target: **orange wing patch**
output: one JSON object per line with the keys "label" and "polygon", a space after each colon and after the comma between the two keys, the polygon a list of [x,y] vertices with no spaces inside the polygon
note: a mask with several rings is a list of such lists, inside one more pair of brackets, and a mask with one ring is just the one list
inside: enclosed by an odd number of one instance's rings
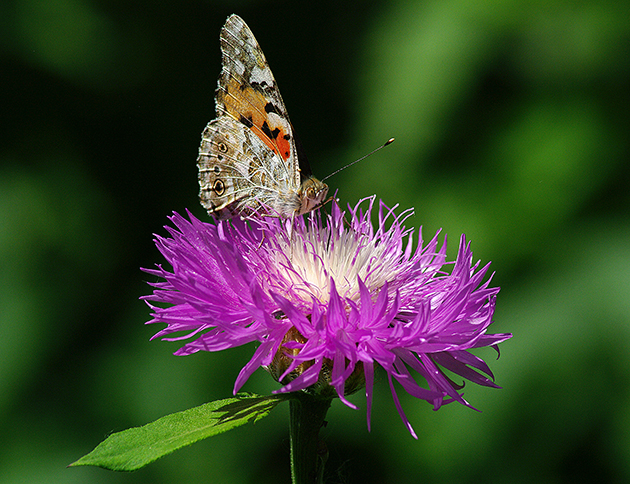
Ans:
{"label": "orange wing patch", "polygon": [[286,161],[291,156],[291,135],[287,128],[280,123],[274,124],[269,114],[273,113],[279,114],[278,110],[273,103],[269,101],[267,97],[253,86],[240,84],[235,78],[231,80],[217,92],[217,101],[224,106],[228,114],[252,130],[268,147]]}

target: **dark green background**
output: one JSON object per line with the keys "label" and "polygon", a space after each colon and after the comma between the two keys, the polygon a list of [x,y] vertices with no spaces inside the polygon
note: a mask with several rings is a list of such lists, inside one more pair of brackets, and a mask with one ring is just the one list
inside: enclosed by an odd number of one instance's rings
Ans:
{"label": "dark green background", "polygon": [[[476,353],[490,361],[502,391],[466,385],[465,395],[482,413],[452,404],[434,413],[428,404],[403,395],[403,405],[420,438],[413,441],[400,422],[383,375],[377,386],[372,433],[366,432],[364,396],[351,397],[362,409],[356,412],[335,401],[324,433],[330,448],[329,483],[525,483],[628,482],[630,478],[630,166],[630,6],[620,1],[521,1],[331,2],[177,2],[66,0],[7,0],[0,7],[2,137],[0,155],[0,483],[288,483],[287,410],[284,406],[262,421],[192,446],[130,475],[93,468],[64,468],[112,432],[147,423],[165,414],[231,395],[233,382],[255,347],[179,358],[171,355],[178,344],[147,341],[158,328],[142,326],[150,314],[138,297],[150,291],[140,270],[162,260],[152,242],[152,232],[163,233],[167,214],[188,209],[207,219],[197,200],[196,156],[202,128],[214,115],[213,91],[220,68],[218,32],[228,13],[239,13],[249,24],[266,53],[316,174],[322,177],[395,136],[393,146],[328,180],[345,204],[374,193],[390,205],[416,209],[411,225],[423,226],[426,239],[441,227],[449,234],[451,258],[461,232],[472,240],[475,258],[491,262],[501,289],[492,332],[514,332],[497,362],[491,349]],[[243,389],[268,394],[276,384],[259,370]]]}

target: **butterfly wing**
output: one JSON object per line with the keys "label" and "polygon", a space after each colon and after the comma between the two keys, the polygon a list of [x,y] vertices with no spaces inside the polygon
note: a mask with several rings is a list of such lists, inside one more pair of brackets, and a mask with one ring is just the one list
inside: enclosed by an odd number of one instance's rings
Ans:
{"label": "butterfly wing", "polygon": [[[227,219],[239,215],[243,216],[250,215],[261,208],[261,204],[278,212],[286,217],[295,209],[293,205],[300,203],[285,193],[285,188],[290,183],[288,179],[289,174],[285,171],[275,172],[271,169],[277,161],[277,154],[268,148],[264,142],[250,130],[242,129],[237,121],[225,115],[210,122],[203,132],[198,162],[201,204],[219,219]],[[294,194],[293,198],[298,198],[294,191],[289,191]],[[285,212],[281,212],[283,206],[287,207]]]}
{"label": "butterfly wing", "polygon": [[216,107],[217,119],[210,122],[204,131],[198,159],[201,204],[210,212],[224,219],[240,213],[255,211],[262,203],[271,207],[280,215],[288,215],[299,209],[300,201],[298,193],[301,181],[296,146],[290,121],[275,80],[262,51],[252,32],[240,17],[232,14],[227,20],[221,32],[222,68],[216,92]]}

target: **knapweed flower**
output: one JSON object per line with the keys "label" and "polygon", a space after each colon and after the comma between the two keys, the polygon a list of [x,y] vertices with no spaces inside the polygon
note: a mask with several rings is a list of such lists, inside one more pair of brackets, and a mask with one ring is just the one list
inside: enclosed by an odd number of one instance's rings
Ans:
{"label": "knapweed flower", "polygon": [[[376,227],[370,222],[375,201],[373,197],[360,202],[346,213],[333,204],[330,216],[312,212],[294,220],[271,218],[203,223],[188,213],[189,220],[176,213],[170,219],[176,228],[166,227],[171,237],[156,236],[156,245],[173,269],[144,269],[165,281],[153,283],[154,293],[145,297],[153,311],[151,323],[167,323],[154,337],[169,340],[189,340],[174,354],[187,355],[200,351],[218,351],[253,342],[260,343],[249,362],[241,369],[234,386],[235,394],[258,367],[264,367],[283,385],[277,392],[304,391],[339,397],[348,406],[356,408],[345,396],[365,386],[369,429],[375,368],[378,364],[386,373],[395,404],[410,433],[416,436],[398,400],[394,379],[410,394],[433,404],[435,409],[454,400],[470,407],[459,392],[462,386],[455,383],[446,371],[481,385],[497,387],[487,363],[467,350],[499,344],[512,334],[485,334],[492,320],[498,288],[489,287],[490,279],[483,281],[489,267],[473,263],[471,248],[462,235],[456,261],[446,263],[446,238],[438,249],[438,232],[425,246],[421,239],[414,250],[413,231],[403,225],[411,210],[398,215],[381,203]],[[415,380],[414,373],[428,382],[423,387]],[[155,306],[152,302],[167,303],[167,307]]]}

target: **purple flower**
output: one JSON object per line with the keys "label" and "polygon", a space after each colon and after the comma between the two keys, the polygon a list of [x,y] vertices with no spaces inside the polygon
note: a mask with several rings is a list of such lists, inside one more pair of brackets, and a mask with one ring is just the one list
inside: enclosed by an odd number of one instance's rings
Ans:
{"label": "purple flower", "polygon": [[[339,397],[348,407],[357,408],[344,397],[365,386],[369,429],[375,366],[380,366],[386,372],[396,407],[412,436],[416,436],[402,409],[393,382],[397,381],[409,394],[432,403],[435,409],[454,400],[470,407],[459,391],[462,387],[446,376],[445,369],[477,384],[494,387],[492,372],[483,360],[467,351],[473,348],[496,345],[510,338],[511,334],[485,334],[492,320],[498,288],[489,287],[490,278],[482,282],[490,264],[480,268],[478,261],[474,266],[470,246],[462,235],[456,261],[446,263],[446,238],[438,249],[438,233],[424,246],[422,239],[413,250],[413,231],[402,226],[411,211],[397,215],[381,202],[376,227],[370,222],[375,198],[363,200],[346,214],[334,204],[330,216],[313,213],[291,220],[271,218],[203,223],[188,213],[190,221],[176,213],[170,219],[176,228],[168,227],[170,238],[156,237],[156,245],[172,267],[172,272],[161,267],[145,271],[166,280],[150,284],[156,289],[144,300],[167,304],[167,308],[149,304],[153,312],[151,323],[167,323],[154,337],[166,340],[188,340],[175,354],[186,355],[200,351],[218,351],[255,341],[260,344],[235,381],[235,394],[258,367],[264,367],[283,385],[277,392],[306,391]],[[427,381],[426,387],[415,382],[414,371]]]}

